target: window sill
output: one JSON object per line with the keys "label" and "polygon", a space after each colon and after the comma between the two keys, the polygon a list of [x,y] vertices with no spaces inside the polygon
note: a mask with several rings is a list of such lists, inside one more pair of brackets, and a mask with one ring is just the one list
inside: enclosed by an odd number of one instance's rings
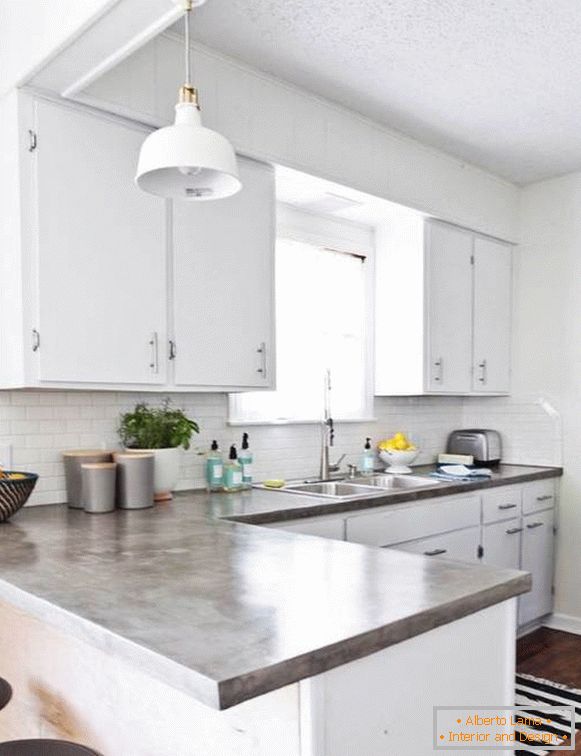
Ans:
{"label": "window sill", "polygon": [[[323,422],[322,419],[288,420],[256,420],[252,421],[234,420],[228,419],[227,425],[233,427],[273,426],[302,425],[319,425]],[[348,418],[333,418],[335,424],[356,423],[369,423],[378,422],[376,417],[366,416],[368,417]]]}

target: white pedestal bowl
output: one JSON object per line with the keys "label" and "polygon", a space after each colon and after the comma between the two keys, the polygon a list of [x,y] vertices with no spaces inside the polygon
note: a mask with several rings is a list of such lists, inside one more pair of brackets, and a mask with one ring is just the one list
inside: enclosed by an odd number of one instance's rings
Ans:
{"label": "white pedestal bowl", "polygon": [[385,472],[392,474],[407,474],[412,473],[412,469],[408,466],[415,460],[419,453],[418,449],[412,451],[384,450],[380,450],[379,455],[380,459],[387,464]]}

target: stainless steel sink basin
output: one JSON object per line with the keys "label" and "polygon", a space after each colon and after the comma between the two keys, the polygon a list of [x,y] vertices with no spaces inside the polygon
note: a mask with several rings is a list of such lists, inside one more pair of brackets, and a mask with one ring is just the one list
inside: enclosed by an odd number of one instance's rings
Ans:
{"label": "stainless steel sink basin", "polygon": [[292,484],[286,486],[281,490],[289,492],[327,497],[342,498],[377,494],[377,488],[365,484],[353,483],[345,481],[328,481],[326,482],[319,482]]}
{"label": "stainless steel sink basin", "polygon": [[[436,487],[443,484],[441,482],[424,477],[409,475],[379,474],[366,478],[344,479],[328,481],[304,481],[288,484],[281,488],[268,490],[334,499],[371,498],[391,493],[395,493],[429,487]],[[262,484],[255,487],[266,489]]]}
{"label": "stainless steel sink basin", "polygon": [[418,476],[408,475],[384,474],[386,475],[378,475],[365,479],[365,485],[378,487],[383,489],[396,490],[411,490],[431,486],[437,486],[441,483],[436,480]]}

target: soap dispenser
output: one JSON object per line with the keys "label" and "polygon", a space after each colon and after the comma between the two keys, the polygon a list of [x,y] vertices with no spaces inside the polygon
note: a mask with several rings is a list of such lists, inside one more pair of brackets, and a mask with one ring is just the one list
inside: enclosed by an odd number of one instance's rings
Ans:
{"label": "soap dispenser", "polygon": [[374,458],[375,460],[374,452],[371,447],[371,438],[367,436],[364,449],[360,457],[359,468],[361,475],[366,476],[372,476],[374,469]]}
{"label": "soap dispenser", "polygon": [[242,438],[242,447],[239,455],[238,460],[242,468],[242,476],[243,488],[247,489],[252,487],[253,477],[252,466],[253,460],[253,456],[249,446],[249,434],[245,432]]}
{"label": "soap dispenser", "polygon": [[235,445],[230,446],[229,458],[224,467],[224,471],[223,490],[227,492],[233,492],[241,490],[242,486],[242,468],[238,460],[237,450]]}
{"label": "soap dispenser", "polygon": [[217,440],[212,440],[211,448],[206,457],[206,482],[208,491],[221,491],[223,483],[223,472],[224,472],[222,455]]}

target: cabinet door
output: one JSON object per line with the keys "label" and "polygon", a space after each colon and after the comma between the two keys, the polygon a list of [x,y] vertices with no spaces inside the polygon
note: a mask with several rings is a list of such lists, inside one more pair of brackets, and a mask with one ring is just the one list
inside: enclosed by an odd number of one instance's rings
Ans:
{"label": "cabinet door", "polygon": [[273,386],[274,358],[273,322],[274,278],[274,176],[270,166],[239,158],[243,188],[236,196],[217,202],[193,203],[174,203],[174,309],[176,348],[175,379],[176,385],[191,386],[266,388]]}
{"label": "cabinet door", "polygon": [[476,527],[466,529],[443,534],[389,547],[431,557],[439,557],[470,562],[478,560],[478,548],[480,544],[480,530]]}
{"label": "cabinet door", "polygon": [[431,500],[418,504],[410,504],[399,507],[391,506],[365,514],[348,517],[346,521],[346,541],[369,545],[382,546],[413,541],[444,532],[463,529],[480,524],[480,497],[470,496]]}
{"label": "cabinet door", "polygon": [[523,528],[520,517],[494,524],[483,525],[483,555],[482,562],[487,565],[510,569],[519,569],[520,565],[521,545],[521,539]]}
{"label": "cabinet door", "polygon": [[551,612],[553,603],[552,588],[553,581],[554,519],[553,510],[532,514],[523,517],[523,535],[521,569],[532,573],[532,591],[521,596],[519,608],[519,624],[523,625]]}
{"label": "cabinet door", "polygon": [[523,490],[522,486],[503,486],[498,489],[486,490],[482,492],[482,520],[485,524],[507,520],[511,520],[520,517],[521,513]]}
{"label": "cabinet door", "polygon": [[459,393],[469,393],[471,388],[472,336],[472,269],[471,260],[473,245],[473,235],[469,232],[440,223],[432,222],[426,225],[427,322],[427,339],[428,353],[426,381],[429,391]]}
{"label": "cabinet door", "polygon": [[523,514],[531,514],[536,512],[554,508],[556,503],[555,478],[542,480],[533,481],[526,484],[523,489]]}
{"label": "cabinet door", "polygon": [[510,354],[512,298],[512,251],[510,246],[493,240],[476,237],[474,244],[474,304],[473,391],[482,392],[508,393],[510,388]]}
{"label": "cabinet door", "polygon": [[133,182],[140,146],[147,133],[109,120],[39,100],[36,104],[38,143],[36,152],[38,283],[39,376],[41,381],[119,384],[162,384],[166,381],[163,353],[166,337],[166,225],[164,200],[140,192]]}

